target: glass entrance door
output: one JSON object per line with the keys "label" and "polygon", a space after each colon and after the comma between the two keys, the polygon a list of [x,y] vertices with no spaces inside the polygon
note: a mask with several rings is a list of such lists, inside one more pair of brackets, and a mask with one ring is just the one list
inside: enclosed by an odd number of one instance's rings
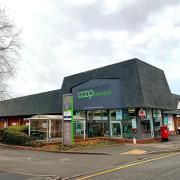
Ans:
{"label": "glass entrance door", "polygon": [[122,139],[122,126],[121,122],[113,122],[111,123],[112,131],[112,136],[115,137],[121,137]]}

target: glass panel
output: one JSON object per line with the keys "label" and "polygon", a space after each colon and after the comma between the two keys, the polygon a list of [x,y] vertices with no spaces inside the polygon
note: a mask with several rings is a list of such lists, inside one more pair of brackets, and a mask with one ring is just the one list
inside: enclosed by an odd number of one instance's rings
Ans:
{"label": "glass panel", "polygon": [[32,136],[37,140],[45,140],[47,138],[48,124],[47,120],[31,120],[31,127],[30,132],[31,136]]}
{"label": "glass panel", "polygon": [[116,119],[116,110],[110,110],[111,121],[115,121]]}
{"label": "glass panel", "polygon": [[93,120],[96,120],[94,121],[98,120],[102,120],[101,114],[101,110],[96,110],[98,111],[93,111]]}
{"label": "glass panel", "polygon": [[74,134],[77,135],[82,135],[83,137],[84,133],[84,125],[85,121],[75,121],[74,124]]}
{"label": "glass panel", "polygon": [[154,121],[155,135],[156,137],[161,135],[160,129],[161,125],[160,120],[156,118],[155,117]]}
{"label": "glass panel", "polygon": [[[80,119],[84,119],[85,117],[85,111],[77,111],[74,113],[75,117],[75,118]],[[89,113],[90,113],[90,112],[89,111]]]}
{"label": "glass panel", "polygon": [[108,114],[107,110],[102,110],[102,120],[108,120]]}
{"label": "glass panel", "polygon": [[62,121],[60,120],[51,120],[51,138],[62,137]]}
{"label": "glass panel", "polygon": [[154,125],[155,137],[156,135],[156,137],[161,135],[161,131],[160,128],[162,125],[162,119],[161,110],[153,110]]}
{"label": "glass panel", "polygon": [[149,136],[154,137],[154,127],[152,114],[152,110],[151,109],[147,109],[146,112],[146,118],[144,118],[150,121],[150,131],[151,135]]}
{"label": "glass panel", "polygon": [[88,132],[88,136],[91,137],[95,137],[108,136],[108,123],[104,122],[100,122],[99,120],[99,122],[95,121],[91,122],[88,122],[87,124]]}
{"label": "glass panel", "polygon": [[122,119],[122,110],[121,109],[117,109],[116,112],[116,121],[121,121]]}
{"label": "glass panel", "polygon": [[150,120],[146,119],[142,120],[141,120],[142,134],[142,138],[150,138],[151,136],[151,129]]}
{"label": "glass panel", "polygon": [[92,122],[93,118],[93,111],[87,111],[87,120],[90,121],[91,120]]}
{"label": "glass panel", "polygon": [[87,127],[88,135],[89,137],[93,137],[108,136],[108,111],[106,110],[98,110],[94,111],[88,111],[87,114],[88,115],[87,120]]}
{"label": "glass panel", "polygon": [[121,137],[122,139],[122,122],[121,124],[122,118],[122,110],[120,109],[112,109],[114,110],[110,110],[110,114],[111,126],[111,131],[110,135],[114,137]]}
{"label": "glass panel", "polygon": [[123,109],[122,114],[123,119],[122,122],[122,136],[125,138],[132,138],[132,123],[134,120],[135,119],[136,119],[135,113],[128,113],[128,109]]}
{"label": "glass panel", "polygon": [[[86,111],[77,111],[73,114],[75,114],[74,117],[74,135],[81,136],[85,136],[85,118],[86,120],[85,115],[86,117],[85,112]],[[93,117],[91,112],[89,110],[88,115],[91,120]]]}
{"label": "glass panel", "polygon": [[123,120],[122,123],[122,127],[123,133],[122,131],[123,137],[128,138],[132,138],[132,120],[130,119],[126,120]]}
{"label": "glass panel", "polygon": [[121,131],[122,127],[121,128],[121,123],[117,122],[115,123],[114,121],[112,124],[112,136],[121,137],[122,137]]}

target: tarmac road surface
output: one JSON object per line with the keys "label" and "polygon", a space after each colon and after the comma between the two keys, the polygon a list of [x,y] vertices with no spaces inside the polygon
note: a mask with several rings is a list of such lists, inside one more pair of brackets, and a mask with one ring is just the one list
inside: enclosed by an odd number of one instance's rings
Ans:
{"label": "tarmac road surface", "polygon": [[86,179],[93,180],[179,180],[180,178],[180,152],[178,153],[173,153],[161,155],[157,157],[154,157],[150,159],[144,160],[138,162],[130,163],[125,165],[119,166],[101,171],[82,177],[76,179],[81,180],[88,180]]}
{"label": "tarmac road surface", "polygon": [[8,172],[2,171],[0,169],[0,180],[50,180],[53,178],[43,177],[38,177],[34,176],[26,175],[15,173]]}
{"label": "tarmac road surface", "polygon": [[[36,151],[20,150],[5,147],[5,146],[0,144],[0,180],[13,180],[30,179],[34,180],[43,179],[48,179],[53,176],[62,178],[71,177],[76,177],[80,175],[84,175],[99,171],[103,169],[109,169],[126,166],[126,165],[136,161],[143,161],[148,158],[154,158],[157,156],[164,156],[168,154],[163,152],[173,153],[177,150],[180,151],[180,136],[174,136],[170,138],[169,142],[152,144],[140,144],[134,145],[130,144],[97,148],[88,149],[84,149],[83,152],[98,153],[107,153],[107,155],[93,154],[76,154],[41,152]],[[108,173],[103,173],[97,176],[93,176],[92,178],[97,179],[156,179],[166,179],[168,178],[172,180],[175,179],[180,179],[179,175],[180,169],[180,155],[178,154],[172,156],[161,159],[155,160],[151,162],[145,162],[137,165],[131,165],[131,167],[125,168],[121,168],[117,170],[113,171],[108,171]],[[159,152],[157,154],[153,152]],[[3,169],[8,171],[2,171]]]}

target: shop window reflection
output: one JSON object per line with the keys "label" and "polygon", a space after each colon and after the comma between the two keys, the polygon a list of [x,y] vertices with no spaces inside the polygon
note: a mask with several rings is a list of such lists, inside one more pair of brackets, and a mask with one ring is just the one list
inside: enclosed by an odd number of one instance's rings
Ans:
{"label": "shop window reflection", "polygon": [[75,138],[85,138],[85,111],[76,111],[74,114],[74,132]]}
{"label": "shop window reflection", "polygon": [[128,109],[115,109],[110,111],[111,119],[111,133],[113,137],[131,138],[132,138],[132,124],[135,119],[136,122],[136,117],[135,112],[128,113]]}
{"label": "shop window reflection", "polygon": [[122,127],[123,129],[122,134],[124,138],[132,138],[132,120],[136,119],[135,113],[130,113],[129,114],[128,109],[123,109],[123,114]]}
{"label": "shop window reflection", "polygon": [[151,131],[150,120],[146,119],[142,119],[144,120],[141,120],[142,134],[142,137],[144,138],[148,138],[151,137]]}

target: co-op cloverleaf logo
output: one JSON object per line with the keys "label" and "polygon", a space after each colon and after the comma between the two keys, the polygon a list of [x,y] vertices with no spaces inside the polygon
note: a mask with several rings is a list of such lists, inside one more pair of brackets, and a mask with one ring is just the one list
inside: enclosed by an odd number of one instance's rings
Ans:
{"label": "co-op cloverleaf logo", "polygon": [[110,90],[97,91],[90,89],[91,90],[87,90],[79,91],[78,94],[78,99],[83,99],[87,98],[90,99],[94,97],[107,96],[111,95],[112,93],[112,91]]}

